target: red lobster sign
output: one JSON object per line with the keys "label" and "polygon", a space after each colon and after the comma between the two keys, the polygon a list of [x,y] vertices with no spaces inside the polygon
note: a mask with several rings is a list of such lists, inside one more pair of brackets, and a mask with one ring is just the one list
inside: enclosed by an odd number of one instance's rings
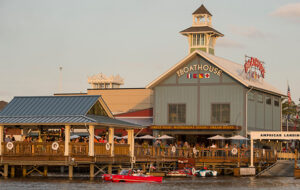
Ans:
{"label": "red lobster sign", "polygon": [[[254,78],[259,78],[261,76],[263,78],[265,78],[265,69],[261,61],[256,58],[252,57],[248,57],[248,59],[246,59],[244,66],[245,73],[246,73],[253,77]],[[256,72],[259,71],[260,73],[260,75]]]}

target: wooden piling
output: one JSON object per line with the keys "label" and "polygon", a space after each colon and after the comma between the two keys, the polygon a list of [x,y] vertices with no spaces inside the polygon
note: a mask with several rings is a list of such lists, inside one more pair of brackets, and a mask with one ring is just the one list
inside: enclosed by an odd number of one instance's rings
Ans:
{"label": "wooden piling", "polygon": [[23,166],[22,171],[22,176],[25,177],[26,177],[27,173],[26,166]]}
{"label": "wooden piling", "polygon": [[95,176],[94,168],[94,164],[90,164],[90,178],[94,178],[95,177],[94,174]]}
{"label": "wooden piling", "polygon": [[71,165],[69,165],[69,178],[72,178],[73,176],[73,166]]}
{"label": "wooden piling", "polygon": [[15,166],[11,166],[11,178],[14,178],[15,176]]}
{"label": "wooden piling", "polygon": [[112,174],[112,165],[110,163],[108,166],[108,174]]}
{"label": "wooden piling", "polygon": [[3,175],[4,177],[8,177],[8,164],[4,164],[4,171]]}
{"label": "wooden piling", "polygon": [[44,166],[43,176],[46,177],[47,177],[48,170],[48,166]]}

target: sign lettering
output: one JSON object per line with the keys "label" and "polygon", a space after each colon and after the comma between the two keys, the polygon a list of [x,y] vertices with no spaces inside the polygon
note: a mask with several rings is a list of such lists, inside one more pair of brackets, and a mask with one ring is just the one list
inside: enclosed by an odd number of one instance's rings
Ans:
{"label": "sign lettering", "polygon": [[[221,76],[222,72],[223,71],[218,68],[210,65],[196,64],[195,65],[187,66],[180,69],[176,72],[178,77],[180,77],[184,75],[185,74],[187,74],[187,78],[210,78],[210,74],[212,73],[217,75],[220,76]],[[191,74],[191,72],[195,72],[198,71],[204,71],[204,73],[196,73]]]}
{"label": "sign lettering", "polygon": [[248,57],[246,56],[245,64],[244,65],[244,69],[245,73],[249,75],[252,78],[257,78],[259,79],[260,77],[265,78],[265,69],[261,61],[256,58],[252,57]]}

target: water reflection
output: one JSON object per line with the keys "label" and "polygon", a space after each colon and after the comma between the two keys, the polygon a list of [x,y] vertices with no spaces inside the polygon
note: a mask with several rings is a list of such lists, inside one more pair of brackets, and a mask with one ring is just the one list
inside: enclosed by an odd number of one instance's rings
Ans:
{"label": "water reflection", "polygon": [[246,189],[244,190],[253,189],[290,189],[300,189],[300,179],[295,179],[291,177],[264,178],[246,177],[241,178],[231,177],[202,178],[195,178],[168,178],[163,181],[164,182],[159,184],[141,183],[114,183],[104,182],[100,179],[90,180],[86,178],[76,178],[72,180],[61,178],[22,178],[8,179],[0,178],[0,190],[13,190],[17,189],[22,190],[31,190],[35,189],[52,190],[54,189],[59,190],[97,190],[101,189],[108,190],[114,189],[127,190],[139,189],[144,190],[152,189],[159,190],[169,190],[167,189],[181,190],[190,189],[188,190],[211,189]]}

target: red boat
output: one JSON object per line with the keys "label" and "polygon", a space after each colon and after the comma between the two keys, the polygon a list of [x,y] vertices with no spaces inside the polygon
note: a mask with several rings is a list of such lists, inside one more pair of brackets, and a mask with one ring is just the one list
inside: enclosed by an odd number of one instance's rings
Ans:
{"label": "red boat", "polygon": [[157,182],[162,182],[162,178],[164,177],[158,177],[145,175],[138,173],[136,173],[132,170],[123,170],[119,173],[121,174],[103,174],[102,177],[105,181],[120,182]]}

